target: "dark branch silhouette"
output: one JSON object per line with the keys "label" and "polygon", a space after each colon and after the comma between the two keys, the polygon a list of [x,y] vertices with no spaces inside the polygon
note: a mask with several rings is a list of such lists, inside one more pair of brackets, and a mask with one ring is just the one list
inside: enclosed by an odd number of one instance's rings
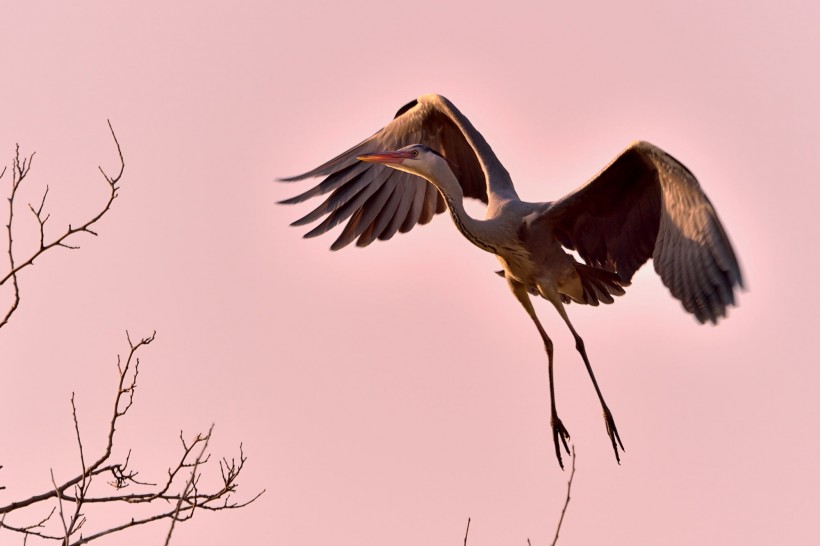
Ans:
{"label": "dark branch silhouette", "polygon": [[[130,449],[123,460],[117,461],[112,456],[118,424],[133,405],[140,365],[139,351],[154,341],[155,333],[134,343],[128,335],[129,350],[126,359],[117,356],[118,382],[108,429],[106,445],[101,455],[89,465],[86,459],[73,392],[71,398],[72,415],[79,454],[80,471],[73,477],[60,483],[51,472],[52,488],[39,494],[0,507],[0,531],[7,530],[23,535],[25,540],[34,537],[60,543],[66,546],[78,546],[129,528],[162,520],[170,520],[171,524],[165,544],[169,543],[174,523],[192,518],[197,510],[218,511],[241,508],[253,502],[263,494],[264,490],[247,500],[239,501],[232,499],[238,488],[238,478],[247,460],[240,443],[238,459],[220,459],[218,484],[209,489],[199,487],[203,469],[211,460],[207,447],[214,429],[212,424],[207,434],[198,434],[188,441],[180,431],[181,453],[168,469],[165,478],[154,483],[137,479],[139,473],[129,467]],[[85,534],[81,533],[89,524],[88,509],[95,504],[123,505],[122,523],[105,523]],[[152,514],[133,518],[132,507],[138,504],[156,507]],[[41,516],[30,516],[37,508],[42,508]],[[17,521],[27,519],[30,523],[12,523],[11,516]],[[136,488],[136,492],[124,492],[129,487]],[[107,484],[108,491],[100,491]]]}
{"label": "dark branch silhouette", "polygon": [[570,499],[571,488],[575,472],[575,467],[576,457],[574,444],[571,451],[572,463],[571,473],[568,481],[566,497],[556,529],[554,539],[551,545],[556,546],[558,540],[559,534]]}
{"label": "dark branch silhouette", "polygon": [[[14,224],[16,210],[19,205],[17,201],[18,191],[28,175],[35,155],[21,156],[18,144],[15,149],[15,154],[12,162],[11,185],[8,195],[8,210],[6,227],[7,239],[8,268],[6,272],[0,272],[0,288],[10,282],[12,301],[0,319],[0,328],[6,325],[20,303],[19,273],[24,269],[34,264],[35,259],[51,249],[58,247],[69,249],[78,249],[78,245],[69,243],[69,239],[76,234],[85,233],[95,236],[98,234],[92,228],[110,209],[119,189],[118,184],[122,176],[125,165],[121,147],[109,120],[108,125],[115,143],[120,163],[120,168],[116,175],[111,177],[100,167],[98,167],[109,188],[109,195],[107,200],[95,216],[81,224],[76,226],[69,224],[65,230],[53,237],[46,237],[46,225],[51,215],[44,210],[49,190],[47,186],[37,207],[29,203],[28,208],[34,216],[38,224],[39,232],[38,236],[39,242],[35,251],[22,260],[15,254],[14,237],[15,233]],[[0,171],[0,180],[5,175],[7,168]]]}
{"label": "dark branch silhouette", "polygon": [[[139,353],[154,340],[156,333],[134,342],[126,331],[128,352],[126,357],[117,356],[118,381],[103,451],[96,459],[90,459],[85,448],[73,392],[70,400],[74,432],[78,449],[78,470],[71,478],[59,477],[50,471],[51,487],[37,494],[0,506],[0,536],[4,531],[21,536],[24,545],[30,541],[56,542],[64,546],[78,546],[130,528],[164,520],[171,521],[165,543],[169,543],[175,522],[191,519],[198,510],[217,511],[241,508],[255,501],[265,490],[241,502],[231,498],[238,490],[238,478],[248,460],[240,443],[238,458],[223,458],[218,461],[219,475],[210,459],[208,447],[214,428],[212,424],[207,433],[187,437],[180,431],[181,450],[157,481],[144,480],[130,465],[131,449],[122,457],[113,456],[118,425],[134,404],[140,367]],[[27,205],[37,222],[36,245],[32,252],[23,257],[15,246],[18,226],[15,222],[20,211],[19,190],[29,174],[34,154],[22,157],[18,144],[13,158],[8,196],[8,212],[5,232],[7,243],[8,269],[0,271],[0,288],[8,285],[11,295],[10,303],[0,311],[0,328],[6,325],[21,303],[20,273],[46,252],[57,247],[78,249],[74,235],[85,233],[96,236],[95,225],[110,209],[117,194],[125,165],[120,144],[109,122],[121,166],[115,176],[110,176],[100,167],[100,171],[109,189],[108,199],[94,216],[79,224],[69,224],[65,230],[53,236],[46,227],[51,215],[46,209],[49,189],[47,185],[38,203]],[[120,507],[112,522],[111,509],[102,518],[95,507]],[[207,487],[201,484],[200,478],[207,469]],[[6,175],[8,168],[0,170],[0,180]]]}
{"label": "dark branch silhouette", "polygon": [[[574,445],[571,448],[571,454],[572,466],[570,476],[568,481],[566,497],[559,520],[556,527],[554,539],[550,546],[556,546],[561,528],[568,505],[569,505],[571,488],[575,472],[575,465],[576,457]],[[467,546],[467,542],[470,528],[471,519],[468,517],[464,538],[463,542],[464,546]],[[527,546],[532,546],[530,539],[528,537],[527,542]]]}

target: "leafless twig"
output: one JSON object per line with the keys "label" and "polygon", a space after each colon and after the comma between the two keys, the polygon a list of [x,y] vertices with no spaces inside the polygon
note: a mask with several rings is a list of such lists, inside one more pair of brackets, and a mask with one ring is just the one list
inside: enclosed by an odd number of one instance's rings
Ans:
{"label": "leafless twig", "polygon": [[[128,469],[131,451],[122,462],[112,461],[112,454],[118,424],[134,403],[140,361],[138,352],[155,339],[155,333],[134,343],[128,335],[129,352],[125,358],[117,357],[118,384],[111,415],[106,445],[101,456],[88,465],[80,432],[80,425],[73,394],[71,401],[73,422],[80,455],[80,471],[76,476],[60,484],[52,474],[52,488],[40,494],[0,507],[0,532],[7,530],[24,535],[24,541],[31,537],[58,542],[65,546],[77,546],[126,529],[164,519],[174,521],[183,521],[193,517],[195,509],[217,511],[240,508],[254,502],[264,491],[243,502],[237,502],[230,497],[237,492],[237,480],[247,460],[240,444],[239,459],[221,459],[219,463],[221,484],[205,492],[199,485],[202,468],[209,462],[208,445],[213,429],[213,425],[206,435],[198,434],[188,443],[181,431],[182,454],[168,470],[165,479],[155,484],[137,479],[138,472]],[[149,515],[137,518],[127,513],[120,524],[108,524],[85,535],[79,533],[90,522],[85,510],[99,504],[132,506],[137,504],[161,507],[172,503],[173,509],[158,510]],[[30,524],[10,523],[10,517],[20,518],[48,502],[55,502],[48,515]],[[113,494],[101,494],[91,487],[99,483],[95,477],[110,474],[114,479],[106,484],[113,488]],[[176,479],[190,469],[190,476],[183,485]],[[59,515],[59,532],[54,528],[52,515]],[[73,503],[73,510],[66,511],[63,503]],[[125,493],[128,487],[136,487],[139,491]]]}
{"label": "leafless twig", "polygon": [[[574,444],[571,449],[572,457],[572,467],[570,476],[568,481],[566,497],[556,529],[554,539],[550,546],[556,546],[559,534],[567,508],[570,501],[570,496],[571,488],[575,472],[575,466],[576,456],[574,446]],[[468,517],[467,525],[464,537],[464,546],[467,546],[467,542],[471,519]],[[529,538],[527,538],[527,545],[531,546],[531,542]]]}
{"label": "leafless twig", "polygon": [[[69,225],[62,233],[47,241],[46,224],[50,217],[44,210],[49,190],[47,185],[37,208],[31,204],[27,205],[38,223],[38,247],[25,259],[18,262],[15,257],[14,240],[15,201],[19,188],[28,175],[33,161],[34,153],[27,157],[20,155],[19,145],[16,146],[12,167],[12,177],[8,200],[8,212],[6,225],[9,268],[6,273],[0,273],[0,287],[11,281],[12,301],[0,320],[0,329],[6,324],[20,304],[20,291],[18,281],[18,274],[31,264],[44,253],[55,247],[74,249],[80,248],[75,244],[69,244],[69,238],[78,233],[87,233],[95,236],[98,234],[92,228],[110,209],[119,189],[118,184],[122,176],[125,165],[121,147],[109,120],[108,125],[115,143],[120,163],[120,168],[116,175],[111,177],[100,167],[98,167],[109,188],[109,195],[106,202],[95,216],[78,226]],[[6,167],[0,174],[1,179],[5,173]]]}
{"label": "leafless twig", "polygon": [[559,534],[567,508],[570,501],[570,496],[571,488],[575,471],[575,467],[576,457],[574,445],[572,447],[572,467],[570,476],[568,481],[566,499],[556,528],[555,535],[552,545],[553,546],[557,544]]}
{"label": "leafless twig", "polygon": [[[177,502],[165,542],[165,546],[169,546],[175,524],[179,520],[183,502],[186,498],[190,498],[191,494],[195,491],[198,478],[198,467],[203,462],[208,444],[210,440],[214,425],[212,424],[207,435],[204,439],[200,452],[195,461],[188,480]],[[191,508],[190,516],[193,516],[193,511],[196,506],[196,497],[194,494],[194,504]]]}

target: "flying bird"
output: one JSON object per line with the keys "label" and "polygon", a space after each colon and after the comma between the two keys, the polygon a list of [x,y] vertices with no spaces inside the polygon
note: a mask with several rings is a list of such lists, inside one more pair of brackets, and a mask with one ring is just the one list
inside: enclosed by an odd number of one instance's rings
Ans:
{"label": "flying bird", "polygon": [[[637,269],[652,257],[655,270],[669,290],[700,323],[716,323],[735,302],[735,290],[743,285],[738,260],[716,212],[694,175],[672,156],[648,142],[634,142],[584,186],[554,201],[535,203],[520,200],[507,171],[474,125],[449,101],[440,95],[425,95],[401,107],[391,122],[367,139],[309,172],[280,180],[288,182],[323,176],[322,182],[281,204],[295,204],[322,195],[330,194],[320,205],[291,225],[300,226],[321,220],[305,237],[319,236],[342,222],[347,222],[331,249],[338,250],[353,242],[362,247],[429,222],[435,215],[448,210],[455,225],[468,241],[497,257],[510,290],[529,315],[543,340],[547,352],[552,435],[558,464],[563,468],[562,447],[569,454],[569,433],[557,415],[553,371],[553,343],[535,313],[530,296],[541,296],[553,305],[570,330],[600,402],[609,438],[618,461],[624,448],[610,410],[597,383],[582,339],[568,318],[565,305],[572,302],[589,305],[608,304],[623,293]],[[479,199],[487,205],[485,219],[472,218],[464,209],[464,197]]]}

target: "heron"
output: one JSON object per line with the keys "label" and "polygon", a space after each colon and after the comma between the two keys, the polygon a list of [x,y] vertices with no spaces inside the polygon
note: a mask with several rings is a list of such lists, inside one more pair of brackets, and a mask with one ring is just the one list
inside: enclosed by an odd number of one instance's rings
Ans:
{"label": "heron", "polygon": [[[584,342],[567,315],[566,305],[572,303],[596,306],[623,295],[635,272],[651,258],[662,283],[700,323],[716,323],[735,302],[735,291],[743,286],[739,263],[723,225],[695,176],[682,163],[655,145],[642,141],[633,142],[586,184],[553,202],[529,202],[519,199],[510,176],[480,132],[446,97],[429,93],[401,107],[391,121],[375,134],[311,171],[279,180],[289,182],[324,176],[320,183],[280,204],[295,204],[330,193],[320,205],[290,225],[301,226],[324,219],[304,236],[316,237],[347,220],[347,224],[330,248],[337,251],[354,241],[362,248],[377,240],[388,240],[398,232],[406,232],[447,210],[460,233],[478,248],[496,255],[509,289],[532,320],[544,344],[547,357],[552,438],[559,465],[563,469],[562,448],[569,455],[569,433],[556,412],[553,343],[536,314],[531,296],[544,298],[552,304],[571,333],[602,408],[607,433],[619,465],[624,448],[613,417],[592,370]],[[465,210],[464,198],[475,198],[487,205],[484,219],[474,218]]]}

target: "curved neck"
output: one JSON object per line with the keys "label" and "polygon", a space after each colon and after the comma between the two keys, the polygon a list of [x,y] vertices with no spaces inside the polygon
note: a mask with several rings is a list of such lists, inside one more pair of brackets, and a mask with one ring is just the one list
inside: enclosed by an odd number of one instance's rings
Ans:
{"label": "curved neck", "polygon": [[499,253],[497,248],[493,243],[492,231],[487,222],[473,218],[466,211],[463,204],[464,198],[463,191],[461,186],[451,169],[443,161],[437,163],[431,177],[424,177],[437,188],[445,200],[452,218],[457,228],[465,238],[480,248],[495,254]]}

